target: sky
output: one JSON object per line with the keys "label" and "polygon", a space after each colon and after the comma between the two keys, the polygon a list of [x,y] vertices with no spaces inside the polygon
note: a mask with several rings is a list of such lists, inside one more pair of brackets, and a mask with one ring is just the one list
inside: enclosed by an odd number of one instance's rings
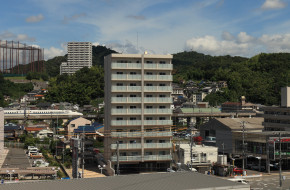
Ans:
{"label": "sky", "polygon": [[102,45],[122,53],[142,53],[146,51],[153,54],[172,54],[185,51],[195,51],[215,56],[224,55],[251,57],[259,53],[290,52],[290,0],[133,0],[10,0],[1,2],[0,11],[0,40],[13,40],[32,45],[39,46],[45,49],[45,58],[49,59],[67,53],[66,44],[71,41],[88,41],[96,45]]}

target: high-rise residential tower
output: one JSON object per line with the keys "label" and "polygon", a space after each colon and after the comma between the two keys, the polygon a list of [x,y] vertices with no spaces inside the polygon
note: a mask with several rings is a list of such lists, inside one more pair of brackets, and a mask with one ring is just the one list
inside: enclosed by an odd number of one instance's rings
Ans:
{"label": "high-rise residential tower", "polygon": [[119,160],[120,170],[143,171],[164,171],[169,167],[172,159],[172,137],[171,128],[172,122],[171,118],[172,112],[170,108],[172,101],[171,97],[172,89],[171,82],[172,84],[172,55],[127,54],[112,54],[105,57],[105,155],[105,159],[112,161],[113,166],[117,169],[117,160]]}
{"label": "high-rise residential tower", "polygon": [[63,73],[72,74],[84,67],[88,67],[88,68],[92,67],[92,46],[91,42],[68,42],[67,46],[68,52],[68,57],[67,62],[63,62],[60,67],[60,74],[65,74]]}

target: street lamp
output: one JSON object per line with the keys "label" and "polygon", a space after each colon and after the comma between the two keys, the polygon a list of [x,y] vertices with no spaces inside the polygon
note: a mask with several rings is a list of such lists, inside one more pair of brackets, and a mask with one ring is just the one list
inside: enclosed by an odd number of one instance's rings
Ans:
{"label": "street lamp", "polygon": [[10,183],[12,180],[12,176],[15,172],[15,170],[11,170],[13,171],[6,170],[7,173],[10,177]]}
{"label": "street lamp", "polygon": [[102,174],[102,170],[105,169],[106,165],[104,165],[100,166],[102,165],[98,165],[98,167],[101,171],[101,175]]}

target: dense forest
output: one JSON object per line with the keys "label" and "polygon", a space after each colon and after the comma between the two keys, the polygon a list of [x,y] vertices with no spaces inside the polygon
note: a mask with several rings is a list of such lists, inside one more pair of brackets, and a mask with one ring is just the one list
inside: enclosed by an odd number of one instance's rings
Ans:
{"label": "dense forest", "polygon": [[7,96],[9,96],[14,99],[17,99],[27,93],[33,90],[33,86],[32,83],[14,83],[8,80],[5,80],[2,74],[0,72],[0,107],[4,107],[7,106],[7,102],[4,101],[4,95]]}
{"label": "dense forest", "polygon": [[228,85],[228,89],[226,89],[222,92],[212,93],[204,101],[209,101],[211,105],[216,105],[226,101],[238,101],[241,95],[246,96],[247,100],[255,103],[259,103],[267,105],[280,105],[280,88],[288,85],[290,66],[290,54],[288,53],[259,54],[251,58],[224,56],[217,56],[215,57],[194,52],[183,52],[174,55],[173,61],[175,72],[174,81],[177,82],[184,80],[194,80],[227,81]]}

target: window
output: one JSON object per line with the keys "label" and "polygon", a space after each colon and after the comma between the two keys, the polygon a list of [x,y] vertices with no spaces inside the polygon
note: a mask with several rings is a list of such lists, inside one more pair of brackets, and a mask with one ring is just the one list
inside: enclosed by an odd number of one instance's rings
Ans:
{"label": "window", "polygon": [[159,120],[166,120],[166,118],[164,117],[159,117]]}
{"label": "window", "polygon": [[71,127],[75,127],[75,124],[71,124]]}
{"label": "window", "polygon": [[136,117],[130,117],[130,120],[136,120]]}
{"label": "window", "polygon": [[152,152],[145,152],[145,155],[153,155]]}
{"label": "window", "polygon": [[138,130],[134,129],[130,129],[130,132],[136,132]]}
{"label": "window", "polygon": [[136,106],[130,106],[130,109],[136,109]]}
{"label": "window", "polygon": [[146,143],[153,143],[153,140],[146,140]]}
{"label": "window", "polygon": [[159,143],[165,143],[165,140],[159,140]]}
{"label": "window", "polygon": [[117,117],[116,120],[123,120],[123,118],[119,117]]}
{"label": "window", "polygon": [[131,156],[137,156],[138,154],[138,152],[131,152]]}
{"label": "window", "polygon": [[158,85],[160,86],[166,86],[166,84],[162,83],[160,84]]}
{"label": "window", "polygon": [[151,95],[146,95],[146,97],[154,97]]}
{"label": "window", "polygon": [[153,118],[151,117],[146,117],[146,120],[153,120]]}
{"label": "window", "polygon": [[166,152],[164,151],[159,151],[159,155],[166,155]]}
{"label": "window", "polygon": [[166,64],[166,62],[165,61],[161,61],[158,63],[162,64]]}
{"label": "window", "polygon": [[120,152],[120,156],[127,156],[127,153],[125,152]]}
{"label": "window", "polygon": [[123,72],[117,72],[117,74],[123,74]]}
{"label": "window", "polygon": [[149,128],[145,130],[147,131],[145,132],[150,132],[154,131],[150,128]]}
{"label": "window", "polygon": [[154,62],[152,61],[146,61],[147,64],[152,64]]}
{"label": "window", "polygon": [[167,96],[165,95],[159,95],[159,97],[163,98]]}
{"label": "window", "polygon": [[150,72],[146,72],[146,75],[152,75],[154,73]]}
{"label": "window", "polygon": [[123,144],[123,141],[119,141],[119,144]]}
{"label": "window", "polygon": [[117,83],[117,86],[123,86],[123,83]]}
{"label": "window", "polygon": [[116,97],[123,97],[123,95],[116,95]]}
{"label": "window", "polygon": [[159,75],[166,75],[166,73],[162,72],[160,72]]}
{"label": "window", "polygon": [[136,140],[130,140],[130,144],[136,144]]}
{"label": "window", "polygon": [[136,95],[130,95],[130,97],[136,97]]}
{"label": "window", "polygon": [[151,83],[147,83],[146,86],[153,86],[153,84]]}
{"label": "window", "polygon": [[118,106],[115,108],[119,109],[123,109],[123,106]]}
{"label": "window", "polygon": [[136,83],[130,83],[130,86],[136,86]]}
{"label": "window", "polygon": [[146,106],[146,109],[152,109],[154,107],[152,106]]}
{"label": "window", "polygon": [[130,72],[130,75],[136,75],[136,72]]}
{"label": "window", "polygon": [[123,129],[116,129],[116,132],[123,132]]}
{"label": "window", "polygon": [[165,109],[167,107],[165,106],[159,106],[159,109]]}

